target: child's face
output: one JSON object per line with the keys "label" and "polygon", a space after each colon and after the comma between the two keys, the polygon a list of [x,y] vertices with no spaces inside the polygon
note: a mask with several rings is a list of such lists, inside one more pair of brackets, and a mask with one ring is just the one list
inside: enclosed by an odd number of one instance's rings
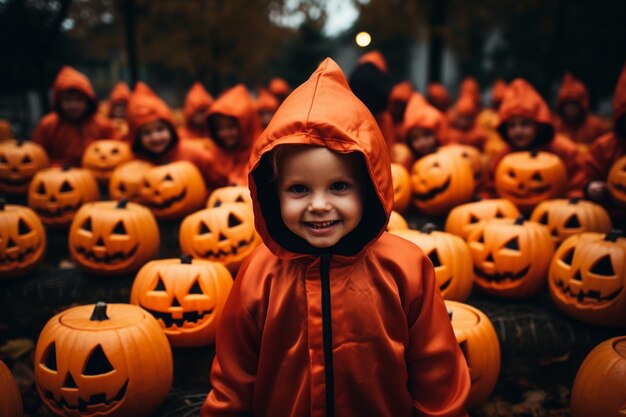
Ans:
{"label": "child's face", "polygon": [[141,127],[140,134],[141,143],[144,149],[155,154],[159,154],[167,149],[172,139],[171,132],[167,123],[161,120],[156,120]]}
{"label": "child's face", "polygon": [[407,135],[408,137],[408,141],[414,153],[421,156],[429,154],[435,151],[437,146],[437,140],[433,131],[433,130],[425,128],[418,127],[414,127],[409,130]]}
{"label": "child's face", "polygon": [[404,115],[406,109],[407,103],[406,101],[398,100],[392,100],[390,103],[390,111],[393,121],[397,124],[402,122]]}
{"label": "child's face", "polygon": [[579,103],[572,101],[566,101],[561,108],[561,114],[564,119],[568,122],[573,123],[581,120],[583,113],[583,109]]}
{"label": "child's face", "polygon": [[457,116],[454,120],[453,124],[458,130],[465,131],[470,130],[474,123],[474,118],[473,116],[468,114],[461,113],[457,115]]}
{"label": "child's face", "polygon": [[127,104],[124,102],[119,101],[112,104],[109,114],[111,118],[119,118],[121,119],[126,118],[127,108]]}
{"label": "child's face", "polygon": [[59,104],[64,116],[71,120],[80,120],[85,114],[88,104],[88,98],[81,92],[74,90],[67,90],[61,92],[59,95]]}
{"label": "child's face", "polygon": [[364,173],[361,172],[358,156],[354,154],[339,154],[322,147],[290,146],[281,155],[278,165],[278,192],[282,219],[289,230],[316,248],[325,248],[333,246],[344,236],[351,232],[360,222],[363,212],[363,197],[362,182]]}
{"label": "child's face", "polygon": [[214,117],[215,123],[215,132],[217,137],[216,139],[226,148],[236,148],[240,142],[240,133],[238,124],[236,118],[221,115],[217,115]]}
{"label": "child's face", "polygon": [[515,148],[522,149],[528,149],[535,140],[538,133],[538,124],[533,120],[523,116],[512,116],[506,123],[506,128],[509,141]]}
{"label": "child's face", "polygon": [[199,108],[192,114],[190,122],[191,126],[201,131],[203,127],[206,128],[205,126],[206,118],[206,112],[208,108],[208,107],[204,106]]}

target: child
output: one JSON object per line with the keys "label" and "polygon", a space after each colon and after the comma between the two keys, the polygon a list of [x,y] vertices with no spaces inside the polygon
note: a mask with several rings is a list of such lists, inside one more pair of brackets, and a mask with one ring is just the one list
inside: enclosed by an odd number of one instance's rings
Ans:
{"label": "child", "polygon": [[188,93],[185,99],[184,106],[184,125],[179,130],[182,139],[188,139],[209,138],[209,133],[206,124],[206,114],[213,102],[213,98],[206,90],[199,81],[193,84]]}
{"label": "child", "polygon": [[432,265],[417,246],[383,231],[394,203],[389,161],[384,140],[371,113],[352,93],[339,67],[327,58],[313,75],[287,98],[264,133],[251,156],[249,182],[253,200],[256,226],[264,241],[240,269],[219,322],[211,380],[213,388],[202,407],[201,417],[244,415],[273,416],[386,416],[407,417],[415,415],[464,416],[463,405],[470,386],[468,368],[453,334],[442,297],[436,288]]}
{"label": "child", "polygon": [[476,124],[476,118],[480,110],[474,94],[468,91],[462,93],[459,99],[453,108],[449,111],[450,127],[446,139],[446,144],[459,144],[472,146],[482,151],[487,137],[487,132]]}
{"label": "child", "polygon": [[128,125],[126,120],[128,104],[131,92],[128,86],[124,81],[121,81],[116,84],[109,97],[109,108],[107,116],[111,121],[118,133],[119,137],[123,137],[127,135],[128,131]]}
{"label": "child", "polygon": [[426,98],[429,103],[441,112],[445,114],[448,110],[451,103],[450,95],[444,85],[440,83],[434,82],[428,83],[427,89]]}
{"label": "child", "polygon": [[391,116],[394,126],[396,139],[402,138],[404,134],[403,125],[404,116],[409,99],[415,90],[409,81],[405,81],[395,85],[391,90],[389,97],[388,111]]}
{"label": "child", "polygon": [[288,82],[284,79],[280,77],[275,77],[271,79],[268,85],[268,90],[281,104],[285,99],[292,91],[291,87]]}
{"label": "child", "polygon": [[60,165],[81,166],[82,155],[87,146],[96,139],[108,139],[117,138],[118,135],[110,121],[96,113],[98,106],[98,100],[87,77],[83,74],[68,66],[64,66],[60,71],[54,81],[52,99],[54,111],[44,116],[38,125],[33,135],[33,141],[44,147],[52,165]]}
{"label": "child", "polygon": [[498,112],[500,106],[506,89],[506,82],[501,79],[496,79],[492,85],[491,94],[490,107],[483,109],[478,116],[476,122],[478,126],[479,126],[488,132],[488,138],[497,128],[500,122]]}
{"label": "child", "polygon": [[258,115],[263,129],[265,129],[271,120],[279,105],[280,104],[277,98],[271,94],[268,90],[264,89],[260,89],[257,96],[256,105]]}

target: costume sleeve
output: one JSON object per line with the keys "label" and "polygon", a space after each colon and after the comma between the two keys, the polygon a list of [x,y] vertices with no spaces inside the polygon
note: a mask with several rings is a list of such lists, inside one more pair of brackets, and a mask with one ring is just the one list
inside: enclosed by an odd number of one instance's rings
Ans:
{"label": "costume sleeve", "polygon": [[606,181],[611,165],[611,157],[613,156],[610,147],[610,138],[603,136],[592,143],[586,156],[585,164],[587,179],[590,181],[598,180],[599,181]]}
{"label": "costume sleeve", "polygon": [[576,146],[573,142],[569,142],[562,153],[566,156],[563,161],[566,167],[568,179],[569,179],[568,197],[582,197],[587,175],[586,174],[583,161],[583,157]]}
{"label": "costume sleeve", "polygon": [[241,268],[232,288],[219,321],[216,339],[216,355],[213,362],[211,374],[211,384],[213,388],[209,393],[201,409],[201,417],[220,417],[251,416],[253,391],[258,361],[261,334],[253,317],[242,303],[242,282],[246,279],[247,261]]}
{"label": "costume sleeve", "polygon": [[417,300],[410,306],[408,316],[409,320],[410,344],[407,353],[407,362],[409,373],[409,387],[414,403],[415,415],[446,417],[467,416],[464,406],[470,387],[469,371],[466,362],[454,335],[443,299],[436,286],[433,266],[422,254],[418,260],[418,272],[422,275],[421,280],[422,284],[421,299]]}

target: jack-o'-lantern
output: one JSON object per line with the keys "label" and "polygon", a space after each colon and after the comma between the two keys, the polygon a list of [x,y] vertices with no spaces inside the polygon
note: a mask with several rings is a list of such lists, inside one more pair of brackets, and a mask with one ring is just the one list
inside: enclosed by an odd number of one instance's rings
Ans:
{"label": "jack-o'-lantern", "polygon": [[514,152],[505,156],[498,165],[495,174],[495,187],[500,196],[511,201],[524,213],[530,213],[535,206],[543,201],[563,196],[567,190],[567,174],[565,166],[558,156],[545,152]]}
{"label": "jack-o'-lantern", "polygon": [[46,247],[46,235],[42,223],[36,214],[28,207],[16,205],[5,205],[4,199],[0,199],[0,278],[12,278],[27,273],[38,265],[44,258]]}
{"label": "jack-o'-lantern", "polygon": [[468,236],[468,242],[474,266],[474,274],[475,284],[484,291],[490,294],[510,298],[522,298],[532,296],[544,286],[549,266],[554,250],[554,246],[547,228],[535,222],[525,221],[521,215],[517,220],[513,219],[493,219],[487,221]]}
{"label": "jack-o'-lantern", "polygon": [[201,260],[193,260],[187,254],[178,259],[165,259],[152,261],[144,265],[138,273],[133,284],[131,294],[131,303],[138,305],[153,315],[162,327],[172,346],[179,347],[189,347],[200,346],[214,343],[218,320],[232,285],[232,277],[229,271],[220,263]]}
{"label": "jack-o'-lantern", "polygon": [[615,231],[608,234],[591,233],[591,232],[574,235],[564,241],[555,254],[550,267],[549,286],[551,296],[557,307],[567,314],[579,320],[596,325],[615,326],[626,326],[626,292],[624,288],[626,281],[626,238],[620,237],[620,231]]}
{"label": "jack-o'-lantern", "polygon": [[398,230],[390,232],[414,243],[429,257],[434,267],[437,284],[444,298],[457,301],[464,301],[469,297],[472,287],[473,279],[471,255],[465,242],[457,236],[444,232],[434,231],[434,224],[426,224],[421,232],[414,230]]}
{"label": "jack-o'-lantern", "polygon": [[170,346],[157,321],[148,313],[137,306],[126,304],[107,304],[99,302],[95,305],[85,305],[72,308],[62,312],[50,319],[43,329],[38,340],[34,358],[35,368],[34,372],[37,389],[44,404],[57,415],[76,417],[97,416],[118,417],[150,415],[165,398],[171,386],[173,377],[173,360]]}
{"label": "jack-o'-lantern", "polygon": [[239,185],[233,185],[231,186],[223,187],[215,189],[210,195],[206,205],[207,208],[218,207],[227,203],[246,203],[252,206],[252,201],[248,187]]}
{"label": "jack-o'-lantern", "polygon": [[395,211],[402,213],[408,208],[411,197],[411,185],[410,176],[407,170],[401,165],[392,162],[391,167],[392,180],[394,192],[394,205],[393,207]]}
{"label": "jack-o'-lantern", "polygon": [[470,374],[471,385],[469,394],[465,404],[466,408],[471,409],[483,403],[489,396],[495,387],[499,374],[501,362],[500,357],[500,347],[496,332],[490,320],[483,312],[469,305],[446,300],[445,303],[449,313],[454,333],[466,360]]}
{"label": "jack-o'-lantern", "polygon": [[198,258],[222,263],[235,275],[240,265],[261,242],[261,239],[254,227],[254,219],[252,207],[247,204],[239,203],[227,203],[217,207],[201,210],[186,217],[181,223],[179,237],[180,246],[183,252],[191,254],[194,258]]}
{"label": "jack-o'-lantern", "polygon": [[626,337],[620,336],[602,342],[589,353],[579,368],[574,381],[571,393],[570,407],[572,417],[620,417],[626,414],[626,372]]}
{"label": "jack-o'-lantern", "polygon": [[2,387],[0,394],[0,415],[4,417],[23,417],[23,409],[21,396],[11,372],[5,364],[0,359],[0,387]]}
{"label": "jack-o'-lantern", "polygon": [[390,152],[390,159],[392,163],[396,163],[402,165],[405,169],[410,170],[412,165],[414,161],[414,158],[410,148],[404,143],[396,143],[392,145]]}
{"label": "jack-o'-lantern", "polygon": [[548,227],[556,247],[565,239],[574,234],[585,232],[610,233],[612,226],[610,218],[606,210],[601,206],[592,202],[581,200],[578,198],[560,199],[549,200],[541,203],[532,211],[531,220],[538,222]]}
{"label": "jack-o'-lantern", "polygon": [[626,156],[625,156],[618,159],[613,165],[607,177],[607,186],[612,200],[621,207],[626,207]]}
{"label": "jack-o'-lantern", "polygon": [[515,218],[519,217],[520,213],[516,206],[508,200],[504,199],[489,199],[480,201],[468,203],[458,206],[451,210],[446,220],[445,227],[446,231],[466,239],[469,234],[477,228],[480,222],[496,218]]}
{"label": "jack-o'-lantern", "polygon": [[409,229],[409,226],[407,222],[401,214],[395,211],[391,211],[389,221],[386,229],[387,231],[400,230]]}
{"label": "jack-o'-lantern", "polygon": [[151,209],[157,219],[171,220],[180,218],[201,208],[205,202],[206,194],[205,184],[199,171],[190,161],[179,161],[149,169],[144,176],[144,182],[140,192],[140,202]]}
{"label": "jack-o'-lantern", "polygon": [[411,170],[411,177],[413,196],[413,204],[423,213],[429,215],[443,215],[455,206],[469,201],[474,191],[474,183],[473,176],[470,166],[459,156],[451,153],[438,152],[425,156],[416,161]]}
{"label": "jack-o'-lantern", "polygon": [[130,145],[126,142],[118,140],[98,140],[91,143],[84,151],[82,159],[82,166],[90,170],[95,178],[100,182],[106,184],[109,180],[114,169],[122,163],[130,161],[133,157]]}
{"label": "jack-o'-lantern", "polygon": [[151,168],[155,166],[152,163],[141,160],[134,160],[122,164],[116,167],[112,173],[109,183],[109,195],[111,199],[116,200],[123,198],[135,202],[139,202],[140,198],[140,192],[144,184],[143,180],[145,173]]}
{"label": "jack-o'-lantern", "polygon": [[28,204],[40,217],[44,225],[51,227],[64,227],[68,226],[81,206],[85,203],[99,200],[100,195],[97,183],[90,171],[80,168],[72,168],[68,166],[45,169],[37,173],[30,184],[28,194]]}
{"label": "jack-o'-lantern", "polygon": [[451,152],[461,156],[463,160],[470,165],[475,183],[476,188],[480,187],[483,181],[484,171],[484,166],[481,154],[479,150],[473,146],[458,144],[449,144],[451,145],[446,145],[440,148],[438,152]]}
{"label": "jack-o'-lantern", "polygon": [[72,258],[82,267],[89,272],[108,275],[123,274],[135,271],[145,263],[155,257],[159,248],[159,230],[155,219],[151,212],[143,206],[133,203],[128,203],[125,199],[118,202],[112,201],[89,203],[84,205],[77,213],[70,227],[69,240],[69,247]]}
{"label": "jack-o'-lantern", "polygon": [[40,170],[49,166],[49,161],[46,152],[40,145],[32,142],[26,142],[22,140],[5,140],[0,145],[0,192],[5,193],[9,193],[22,194],[27,192],[29,184],[35,174]]}

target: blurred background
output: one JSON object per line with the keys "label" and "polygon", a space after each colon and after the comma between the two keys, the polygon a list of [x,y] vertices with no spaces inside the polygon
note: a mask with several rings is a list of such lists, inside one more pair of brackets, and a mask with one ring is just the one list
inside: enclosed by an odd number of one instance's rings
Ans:
{"label": "blurred background", "polygon": [[[238,82],[243,82],[253,91],[274,76],[284,77],[293,87],[305,80],[325,56],[332,56],[348,75],[360,55],[374,49],[381,51],[386,58],[393,81],[409,80],[422,92],[429,81],[440,81],[455,95],[458,84],[467,75],[475,76],[487,97],[494,78],[500,77],[508,81],[519,76],[528,79],[552,105],[564,71],[570,71],[587,85],[591,95],[591,108],[602,115],[611,115],[610,101],[620,71],[626,58],[626,2],[606,0],[266,0],[0,0],[0,118],[12,120],[16,137],[29,138],[39,118],[49,110],[50,87],[61,65],[72,65],[89,76],[100,99],[107,98],[116,81],[145,81],[173,107],[180,107],[193,81],[200,80],[214,96]],[[359,32],[366,32],[371,36],[360,35],[360,47],[354,40]]]}

